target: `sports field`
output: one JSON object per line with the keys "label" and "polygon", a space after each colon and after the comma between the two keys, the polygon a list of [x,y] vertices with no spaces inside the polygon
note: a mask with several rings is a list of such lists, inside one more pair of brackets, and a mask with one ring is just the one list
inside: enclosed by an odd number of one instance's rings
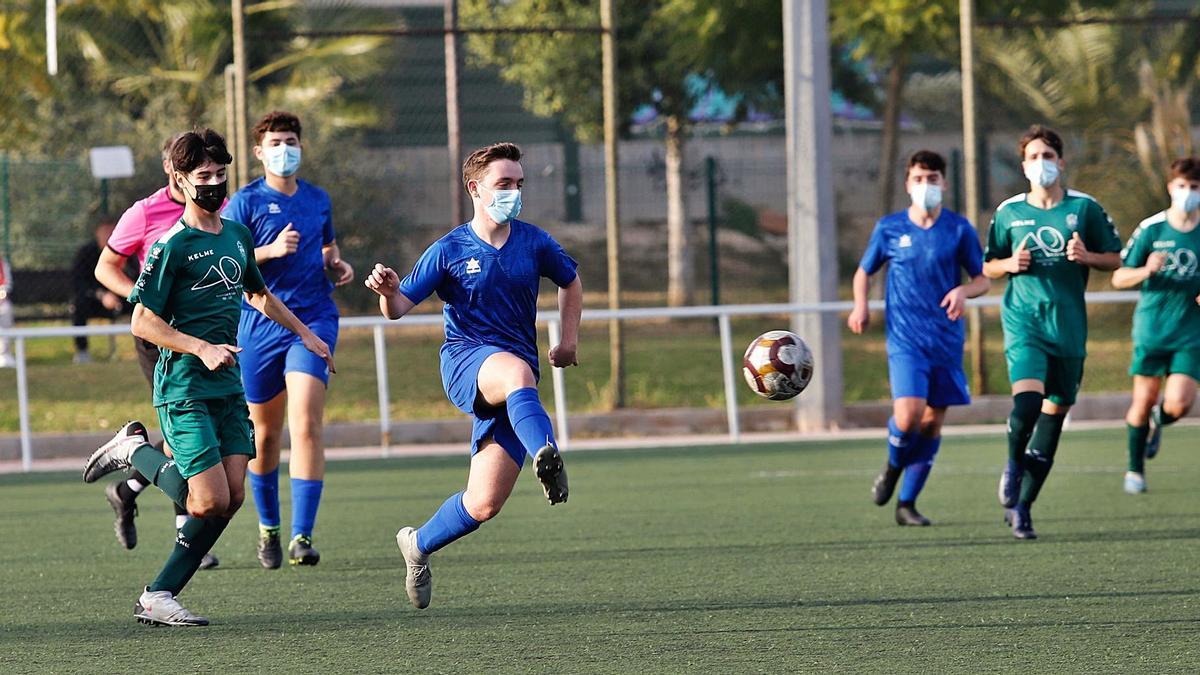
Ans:
{"label": "sports field", "polygon": [[200,572],[181,598],[187,607],[214,620],[207,629],[148,628],[132,621],[132,603],[171,547],[171,511],[161,493],[142,498],[139,547],[128,553],[117,546],[100,486],[83,485],[76,474],[0,475],[0,671],[113,672],[801,672],[1196,672],[1200,667],[1200,585],[1195,574],[1200,511],[1195,488],[1200,460],[1187,446],[1194,427],[1169,430],[1163,452],[1149,467],[1149,494],[1133,497],[1122,494],[1123,437],[1115,432],[1066,432],[1056,469],[1034,513],[1040,540],[1018,543],[1003,526],[993,489],[1003,452],[1001,437],[948,437],[920,507],[935,520],[934,528],[898,529],[889,509],[872,506],[867,491],[883,454],[876,442],[856,442],[568,453],[572,497],[566,506],[548,507],[531,475],[525,475],[501,517],[433,557],[434,604],[423,612],[408,606],[393,532],[403,524],[418,524],[465,479],[465,457],[331,463],[315,542],[324,555],[319,567],[263,571],[253,557],[253,507],[248,503],[215,549],[222,567]]}

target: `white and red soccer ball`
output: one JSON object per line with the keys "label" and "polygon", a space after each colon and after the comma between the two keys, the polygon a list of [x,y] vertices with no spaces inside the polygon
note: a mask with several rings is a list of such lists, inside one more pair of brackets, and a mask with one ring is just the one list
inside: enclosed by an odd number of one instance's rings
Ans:
{"label": "white and red soccer ball", "polygon": [[765,333],[754,339],[746,349],[743,360],[743,374],[750,388],[758,395],[773,400],[788,400],[803,392],[811,380],[813,369],[813,356],[805,342],[796,334],[782,330],[773,330]]}

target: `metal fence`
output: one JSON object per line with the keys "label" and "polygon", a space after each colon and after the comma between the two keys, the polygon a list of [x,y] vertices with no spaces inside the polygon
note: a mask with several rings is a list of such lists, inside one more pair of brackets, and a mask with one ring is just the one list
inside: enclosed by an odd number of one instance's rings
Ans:
{"label": "metal fence", "polygon": [[[614,318],[624,321],[651,319],[716,319],[719,329],[722,378],[722,394],[725,405],[727,430],[730,442],[738,443],[741,436],[738,405],[738,352],[732,342],[731,318],[749,316],[783,316],[816,313],[843,313],[853,308],[851,302],[827,302],[815,304],[770,304],[703,306],[676,308],[653,307],[616,310],[587,310],[583,312],[582,322],[605,322]],[[130,334],[128,325],[78,327],[37,327],[0,330],[0,339],[11,338],[15,344],[17,396],[18,400],[22,466],[25,471],[32,470],[32,453],[26,361],[26,342],[30,340],[78,336],[113,336]],[[343,317],[340,322],[341,328],[370,328],[373,332],[379,420],[380,444],[385,450],[390,444],[391,427],[389,404],[391,398],[388,374],[386,328],[402,326],[439,326],[443,323],[440,314],[409,315],[397,323],[380,316]],[[557,436],[562,448],[570,447],[570,432],[565,382],[568,370],[552,368],[552,380]],[[1088,304],[1127,304],[1137,302],[1138,292],[1096,292],[1087,294]],[[560,340],[560,322],[557,313],[540,312],[537,321],[548,326],[551,348]],[[998,307],[1001,302],[1000,296],[986,296],[968,302],[979,307]],[[872,310],[883,310],[884,302],[871,302]]]}

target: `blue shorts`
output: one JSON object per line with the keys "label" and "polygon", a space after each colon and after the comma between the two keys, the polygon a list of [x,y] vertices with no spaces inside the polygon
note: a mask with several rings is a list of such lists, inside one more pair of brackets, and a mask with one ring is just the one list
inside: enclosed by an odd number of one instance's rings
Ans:
{"label": "blue shorts", "polygon": [[959,405],[967,405],[971,402],[965,374],[961,366],[950,366],[932,363],[926,359],[908,354],[888,354],[889,376],[893,399],[905,397],[925,398],[929,407],[938,408]]}
{"label": "blue shorts", "polygon": [[[239,359],[247,402],[256,404],[268,402],[286,389],[285,374],[289,372],[306,373],[328,384],[328,367],[324,360],[306,349],[299,337],[255,310],[243,310],[239,324],[238,339],[240,348]],[[316,311],[298,312],[297,317],[304,323],[334,351],[339,333],[338,315],[335,307],[331,304]]]}
{"label": "blue shorts", "polygon": [[441,370],[444,389],[449,400],[459,409],[472,417],[471,455],[476,454],[484,441],[490,438],[499,444],[518,466],[522,468],[526,455],[525,448],[516,435],[508,418],[506,406],[489,406],[478,391],[478,374],[483,363],[490,355],[507,351],[499,347],[488,345],[472,345],[460,343],[445,343],[440,350]]}

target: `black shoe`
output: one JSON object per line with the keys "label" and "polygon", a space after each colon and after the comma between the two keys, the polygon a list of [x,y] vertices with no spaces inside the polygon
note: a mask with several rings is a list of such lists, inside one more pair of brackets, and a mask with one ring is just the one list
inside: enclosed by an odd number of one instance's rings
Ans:
{"label": "black shoe", "polygon": [[106,498],[116,515],[114,523],[114,530],[118,541],[122,547],[128,550],[135,548],[137,544],[137,532],[134,520],[137,513],[136,498],[122,499],[119,488],[124,480],[111,483],[105,489]]}
{"label": "black shoe", "polygon": [[1005,524],[1012,527],[1013,536],[1018,539],[1036,539],[1037,535],[1033,528],[1031,516],[1028,506],[1023,506],[1019,505],[1014,508],[1006,510],[1004,520]]}
{"label": "black shoe", "polygon": [[535,472],[538,479],[543,486],[544,494],[551,505],[567,502],[568,496],[568,481],[561,455],[555,446],[548,444],[540,449],[535,457]]}
{"label": "black shoe", "polygon": [[282,551],[279,536],[278,528],[273,528],[269,530],[260,528],[257,550],[257,557],[264,569],[278,569],[282,563]]}
{"label": "black shoe", "polygon": [[1001,505],[1007,509],[1011,509],[1015,507],[1019,498],[1022,479],[1022,468],[1019,462],[1008,460],[1000,478],[998,496]]}
{"label": "black shoe", "polygon": [[289,548],[289,564],[294,566],[298,565],[313,566],[317,565],[320,559],[320,554],[312,545],[311,537],[303,535],[298,535],[292,539]]}
{"label": "black shoe", "polygon": [[898,525],[903,526],[927,526],[931,525],[931,521],[918,512],[913,504],[898,504],[895,513],[895,519]]}
{"label": "black shoe", "polygon": [[1161,422],[1162,409],[1161,405],[1155,405],[1151,410],[1149,418],[1149,430],[1145,447],[1145,459],[1153,459],[1157,455],[1160,449],[1163,426]]}
{"label": "black shoe", "polygon": [[875,479],[872,489],[872,497],[875,504],[881,506],[889,502],[894,492],[897,483],[903,470],[899,467],[895,467],[888,461]]}

